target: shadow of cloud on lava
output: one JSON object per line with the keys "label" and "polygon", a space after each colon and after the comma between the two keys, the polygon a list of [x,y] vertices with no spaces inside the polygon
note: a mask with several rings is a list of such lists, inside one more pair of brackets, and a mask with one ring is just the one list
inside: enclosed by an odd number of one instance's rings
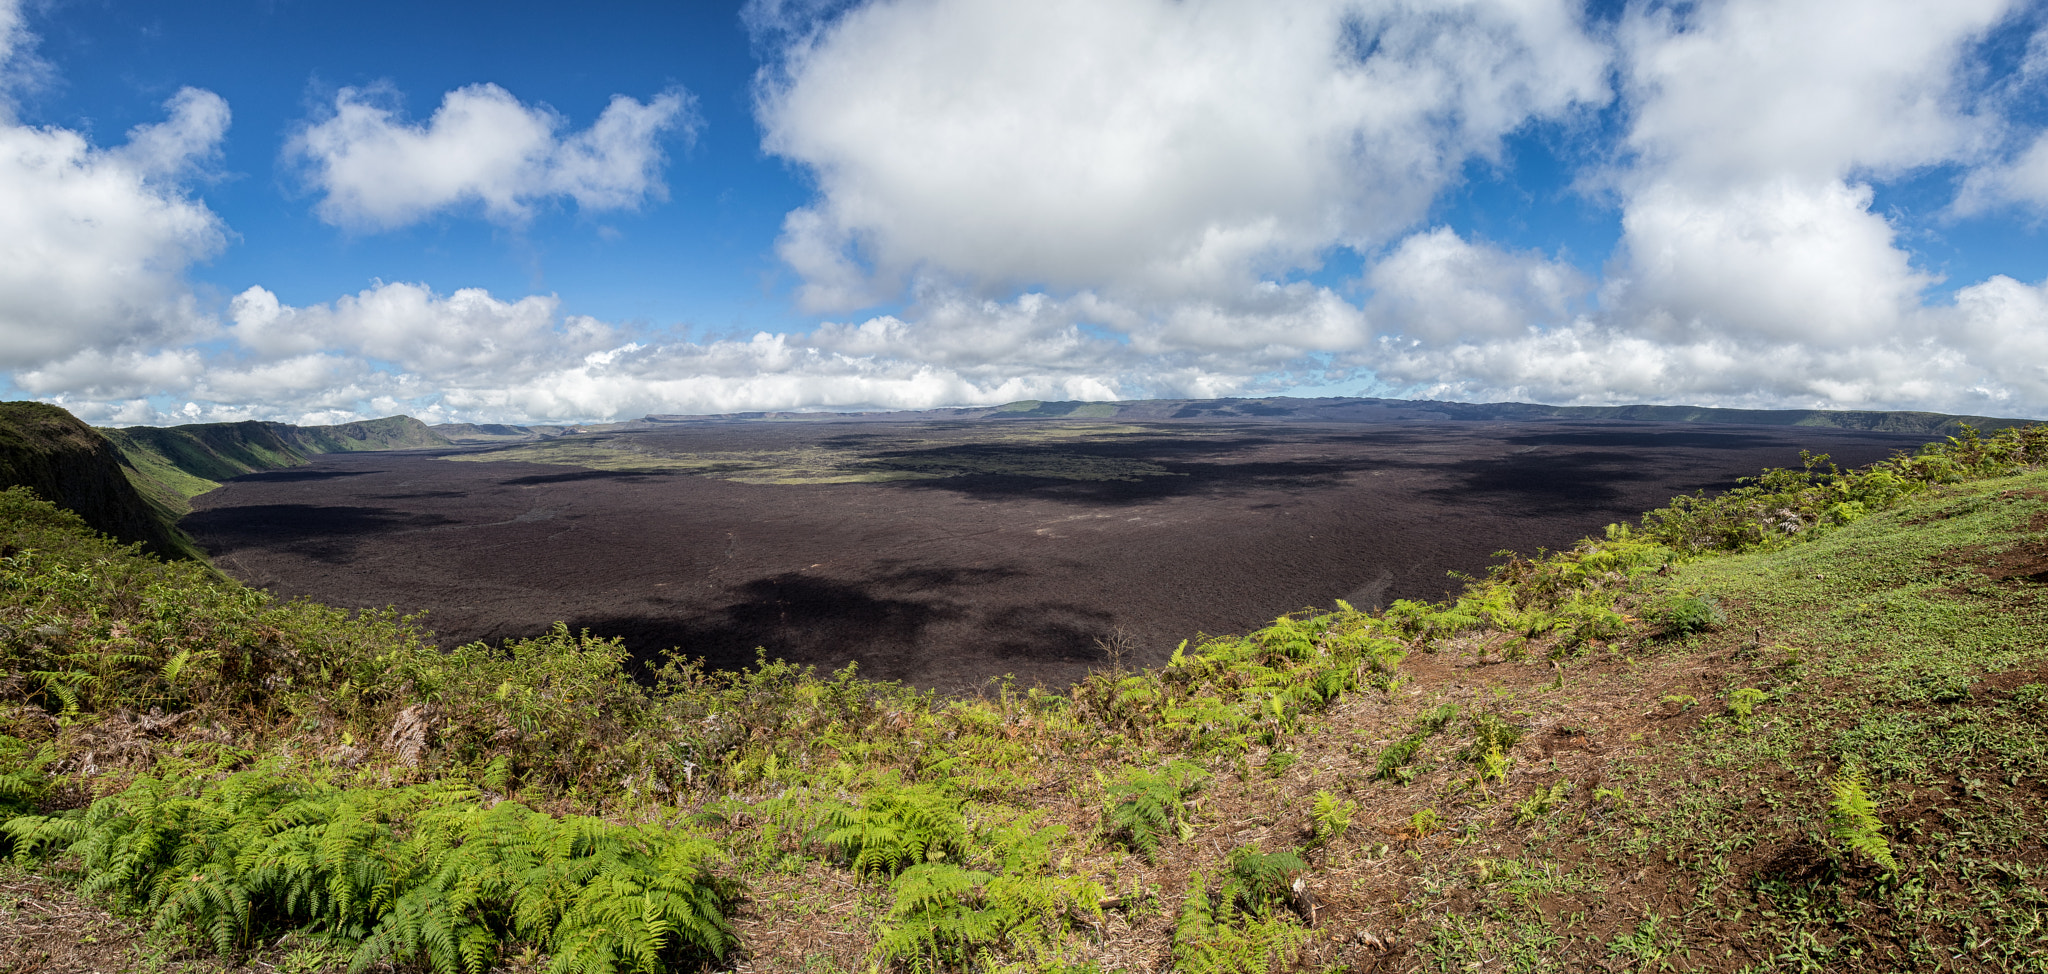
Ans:
{"label": "shadow of cloud on lava", "polygon": [[709,612],[682,618],[654,614],[578,620],[571,628],[587,627],[593,635],[624,637],[626,647],[637,659],[658,664],[663,653],[673,648],[689,659],[703,658],[712,669],[739,669],[753,666],[761,649],[768,658],[835,669],[852,660],[846,647],[860,645],[893,653],[910,653],[930,626],[962,617],[964,610],[942,598],[899,597],[877,590],[888,587],[848,582],[794,573],[752,580],[724,591],[724,605]]}
{"label": "shadow of cloud on lava", "polygon": [[658,666],[670,649],[719,670],[744,669],[764,658],[834,671],[856,661],[871,678],[928,681],[946,661],[930,659],[923,648],[934,626],[971,623],[973,631],[998,634],[969,648],[971,656],[1018,660],[1027,672],[1043,664],[1093,664],[1103,655],[1097,641],[1112,629],[1109,613],[1063,602],[1012,607],[980,617],[974,610],[973,588],[1000,584],[1026,574],[1016,568],[943,566],[920,563],[884,563],[867,579],[852,581],[793,572],[734,585],[720,594],[718,609],[681,617],[664,612],[660,600],[650,600],[646,613],[577,620],[571,628],[587,628],[594,636],[621,637],[629,653],[648,666]]}
{"label": "shadow of cloud on lava", "polygon": [[239,482],[291,482],[322,481],[361,476],[385,472],[380,470],[321,470],[287,469],[289,470],[267,471],[248,474],[233,478]]}
{"label": "shadow of cloud on lava", "polygon": [[462,522],[439,515],[377,507],[276,504],[199,510],[181,521],[179,525],[209,549],[267,547],[293,551],[330,564],[344,563],[363,545],[375,543],[379,536],[458,524]]}
{"label": "shadow of cloud on lava", "polygon": [[1522,445],[1551,445],[1585,447],[1679,448],[1690,450],[1736,450],[1774,447],[1786,441],[1777,434],[1704,431],[1668,431],[1622,428],[1618,429],[1582,429],[1550,433],[1505,437],[1504,442]]}
{"label": "shadow of cloud on lava", "polygon": [[[1103,646],[1114,631],[1114,617],[1107,612],[1061,601],[1014,606],[981,615],[945,598],[899,598],[842,582],[784,576],[735,587],[745,598],[708,613],[680,619],[656,614],[576,619],[569,626],[600,637],[619,637],[635,661],[628,669],[639,679],[648,679],[670,651],[719,671],[747,670],[766,658],[833,672],[855,663],[868,678],[964,688],[977,683],[959,679],[965,673],[1012,671],[1031,682],[1048,670],[1077,675],[1108,662]],[[927,629],[937,625],[970,622],[975,632],[991,634],[956,653],[935,655],[920,646]],[[1134,647],[1121,660],[1126,667],[1152,662],[1148,647]]]}
{"label": "shadow of cloud on lava", "polygon": [[1604,506],[1618,503],[1624,493],[1615,484],[1651,479],[1651,475],[1640,469],[1642,457],[1618,452],[1530,453],[1460,461],[1445,467],[1454,485],[1425,492],[1449,504],[1479,496],[1505,500],[1531,513]]}
{"label": "shadow of cloud on lava", "polygon": [[[1107,662],[1104,647],[1114,630],[1114,616],[1108,612],[1062,602],[1044,602],[1031,605],[1011,607],[985,615],[980,629],[995,634],[986,645],[989,656],[1040,665],[1051,663],[1072,663],[1099,664]],[[1132,665],[1136,660],[1125,659],[1125,665]]]}
{"label": "shadow of cloud on lava", "polygon": [[577,469],[565,472],[549,474],[535,474],[503,480],[501,484],[507,486],[530,486],[591,481],[612,481],[630,483],[639,483],[651,478],[673,476],[675,472],[654,469],[609,470],[593,469]]}
{"label": "shadow of cloud on lava", "polygon": [[[1209,437],[1197,442],[1164,439],[1049,445],[967,445],[875,454],[872,461],[883,468],[918,469],[1015,464],[1021,472],[966,472],[935,478],[885,482],[890,487],[903,490],[952,492],[990,501],[1029,497],[1090,505],[1118,505],[1194,495],[1214,495],[1279,490],[1306,490],[1331,486],[1352,473],[1395,465],[1383,457],[1365,456],[1295,460],[1215,462],[1182,458],[1192,455],[1209,456],[1257,447],[1272,441],[1267,438],[1245,437],[1219,442]],[[1164,472],[1141,471],[1122,477],[1084,478],[1031,473],[1030,468],[1050,469],[1072,459],[1145,464]]]}

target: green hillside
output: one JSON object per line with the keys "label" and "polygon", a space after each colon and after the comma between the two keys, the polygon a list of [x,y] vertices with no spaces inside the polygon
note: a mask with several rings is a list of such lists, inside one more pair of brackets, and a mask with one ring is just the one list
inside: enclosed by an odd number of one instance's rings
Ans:
{"label": "green hillside", "polygon": [[0,488],[20,486],[78,513],[88,525],[125,543],[138,544],[163,557],[198,557],[195,547],[174,525],[178,513],[184,509],[182,497],[174,503],[160,491],[138,489],[149,483],[106,436],[81,422],[61,408],[37,402],[0,402]]}
{"label": "green hillside", "polygon": [[[1334,971],[2048,971],[2048,426],[1956,438],[1870,468],[1773,471],[1724,496],[1686,498],[1560,553],[1508,558],[1447,603],[1305,610],[1245,636],[1193,636],[1166,667],[1132,672],[1109,664],[1071,689],[993,685],[965,700],[768,662],[744,674],[707,673],[678,657],[656,673],[630,673],[618,642],[563,630],[506,645],[438,650],[415,620],[277,600],[192,566],[136,558],[93,536],[76,516],[11,490],[0,501],[0,851],[76,888],[54,913],[115,909],[155,933],[135,949],[155,965],[210,956],[275,969],[589,970]],[[26,962],[80,948],[76,938],[18,934],[11,951]]]}
{"label": "green hillside", "polygon": [[190,511],[189,499],[217,487],[221,481],[252,472],[303,465],[315,454],[449,446],[450,442],[420,421],[403,415],[389,418],[330,426],[302,427],[270,422],[196,424],[165,428],[135,427],[102,430],[134,471],[142,475],[136,486],[162,506],[181,515]]}
{"label": "green hillside", "polygon": [[79,514],[94,529],[167,558],[205,559],[203,554],[175,524],[191,510],[189,499],[219,486],[219,482],[243,474],[306,464],[310,456],[325,453],[446,446],[450,442],[419,421],[405,416],[331,426],[304,427],[262,422],[199,424],[167,428],[136,427],[95,430],[59,407],[37,402],[0,402],[0,488],[20,486]]}

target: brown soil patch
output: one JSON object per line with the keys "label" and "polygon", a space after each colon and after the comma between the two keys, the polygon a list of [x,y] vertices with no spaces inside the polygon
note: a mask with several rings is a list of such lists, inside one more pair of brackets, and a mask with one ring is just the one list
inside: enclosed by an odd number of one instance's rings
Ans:
{"label": "brown soil patch", "polygon": [[2019,579],[2048,585],[2048,541],[2034,541],[1997,554],[1988,560],[1985,567],[1985,574],[1996,581]]}
{"label": "brown soil patch", "polygon": [[123,921],[79,897],[75,891],[54,881],[11,867],[0,869],[0,974],[92,974],[139,969],[141,965],[134,951],[141,938],[132,921]]}
{"label": "brown soil patch", "polygon": [[[1938,562],[1949,567],[1981,575],[1992,582],[2048,584],[2048,510],[2030,515],[2027,531],[2045,536],[2029,538],[2009,547],[1995,549],[1982,546],[1960,548],[1941,557]],[[2001,500],[2048,500],[2048,491],[2032,490],[2009,490],[1996,495]],[[1950,586],[1952,592],[1967,593],[1973,581],[1966,579]]]}
{"label": "brown soil patch", "polygon": [[672,472],[597,470],[524,463],[452,463],[429,451],[326,455],[307,467],[243,477],[197,500],[186,526],[224,569],[250,583],[340,606],[429,610],[427,622],[447,643],[534,635],[556,620],[624,639],[642,657],[676,646],[721,668],[749,665],[760,646],[771,656],[832,669],[859,660],[864,675],[957,690],[1003,675],[1062,685],[1104,661],[1104,644],[1128,644],[1127,665],[1157,664],[1195,632],[1246,632],[1287,611],[1346,600],[1364,609],[1402,598],[1439,598],[1460,586],[1447,572],[1481,573],[1497,549],[1558,548],[1688,491],[1726,487],[1764,467],[1795,464],[1802,448],[1858,465],[1918,443],[1914,436],[1800,428],[1627,423],[1396,423],[1311,426],[1157,423],[1120,437],[997,446],[975,440],[988,426],[819,422],[707,423],[636,434],[667,453],[788,450],[865,438],[883,453],[906,431],[951,444],[888,453],[897,460],[942,462],[950,455],[1051,451],[1086,462],[1155,464],[1169,475],[1097,481],[989,474],[887,483],[749,484]]}

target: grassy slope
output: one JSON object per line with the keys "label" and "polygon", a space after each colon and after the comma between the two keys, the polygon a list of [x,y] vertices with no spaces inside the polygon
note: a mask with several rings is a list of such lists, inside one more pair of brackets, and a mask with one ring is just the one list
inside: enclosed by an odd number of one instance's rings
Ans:
{"label": "grassy slope", "polygon": [[[2048,589],[2027,575],[2047,567],[2048,475],[2036,474],[1953,487],[1794,548],[1679,564],[1656,587],[1718,598],[1729,625],[1669,646],[1644,646],[1541,685],[1488,673],[1483,648],[1462,669],[1540,726],[1549,761],[1501,803],[1561,781],[1575,785],[1563,806],[1524,830],[1484,827],[1411,875],[1444,898],[1414,930],[1418,951],[1444,969],[1506,957],[1510,968],[1541,969],[1535,958],[1576,957],[1571,965],[1672,963],[1680,969],[2042,970],[2048,890],[2040,828],[2048,801],[2040,775],[2048,762]],[[1901,867],[1891,875],[1829,837],[1832,781],[1860,766]],[[2016,576],[2001,569],[2017,559],[2034,567]],[[1475,805],[1468,821],[1486,823],[1491,816]]]}
{"label": "grassy slope", "polygon": [[403,449],[450,445],[446,439],[412,417],[398,416],[376,420],[322,427],[301,427],[265,422],[198,424],[166,428],[136,427],[102,430],[137,475],[134,479],[137,488],[178,517],[190,512],[189,499],[218,487],[225,480],[248,473],[304,465],[310,456],[327,453]]}
{"label": "grassy slope", "polygon": [[[1535,562],[1512,560],[1454,604],[1292,617],[1249,636],[1201,641],[1162,671],[1100,674],[1067,692],[994,687],[981,699],[945,701],[902,687],[774,667],[726,678],[675,666],[652,688],[624,679],[616,644],[560,633],[507,647],[437,652],[401,619],[274,602],[188,566],[146,564],[87,540],[64,514],[0,494],[0,647],[0,801],[47,812],[107,796],[92,819],[16,817],[0,840],[33,861],[71,846],[70,864],[116,903],[226,950],[257,948],[318,914],[268,894],[247,836],[365,834],[334,803],[376,808],[379,854],[405,889],[439,890],[403,864],[436,854],[418,838],[473,807],[594,813],[599,847],[616,828],[684,852],[666,876],[723,916],[752,970],[864,969],[872,964],[1115,970],[2048,970],[2048,852],[2041,839],[2048,798],[2048,472],[1968,478],[1992,467],[1973,444],[1851,481],[1782,475],[1726,502],[1674,506],[1645,525]],[[570,957],[576,937],[512,920],[511,904],[584,893],[589,875],[541,892],[471,899],[480,960]],[[302,959],[438,956],[365,928],[300,950]],[[199,858],[95,859],[89,843],[145,833]],[[193,817],[145,828],[162,804],[139,774],[167,781]],[[351,889],[347,856],[295,867],[328,890]],[[711,948],[671,944],[647,956],[685,970]],[[252,904],[224,923],[188,886]],[[250,800],[280,788],[313,801],[299,812]],[[1852,780],[1871,803],[1860,828]]]}
{"label": "grassy slope", "polygon": [[169,557],[199,557],[197,550],[175,526],[172,508],[155,492],[138,489],[147,483],[105,437],[58,407],[36,402],[0,402],[0,487],[20,485],[31,488],[44,497],[80,512],[96,528]]}

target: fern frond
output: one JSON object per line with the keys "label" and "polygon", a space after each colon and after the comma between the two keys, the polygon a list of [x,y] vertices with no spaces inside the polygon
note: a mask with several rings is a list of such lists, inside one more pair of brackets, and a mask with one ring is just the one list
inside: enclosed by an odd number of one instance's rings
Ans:
{"label": "fern frond", "polygon": [[1109,787],[1106,820],[1112,834],[1117,836],[1133,851],[1150,860],[1156,856],[1163,838],[1178,834],[1185,824],[1185,801],[1206,779],[1206,773],[1190,762],[1174,761],[1158,771],[1132,769]]}
{"label": "fern frond", "polygon": [[827,808],[826,820],[831,829],[823,840],[837,850],[855,872],[864,875],[890,875],[927,860],[935,853],[957,856],[965,852],[966,831],[959,799],[931,785],[883,785],[864,795],[860,806],[836,805]]}
{"label": "fern frond", "polygon": [[1864,855],[1888,872],[1897,872],[1899,865],[1882,833],[1883,824],[1876,814],[1876,806],[1867,793],[1865,775],[1861,767],[1854,767],[1829,782],[1833,797],[1829,819],[1831,836],[1846,847],[1850,853]]}

